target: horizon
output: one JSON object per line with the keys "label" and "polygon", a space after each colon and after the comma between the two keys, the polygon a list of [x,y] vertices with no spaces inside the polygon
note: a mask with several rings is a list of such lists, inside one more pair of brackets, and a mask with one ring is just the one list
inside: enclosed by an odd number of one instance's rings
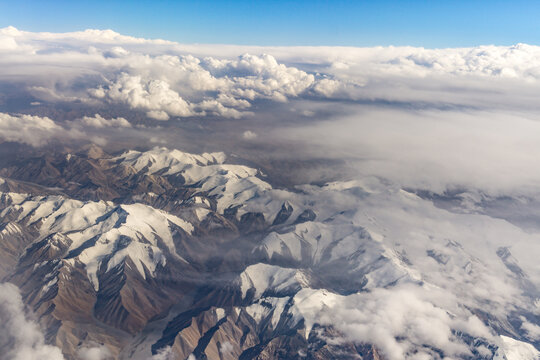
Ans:
{"label": "horizon", "polygon": [[70,35],[80,33],[87,33],[95,31],[104,33],[111,32],[122,37],[130,38],[136,40],[142,40],[148,42],[162,43],[162,45],[171,44],[192,47],[208,48],[213,47],[229,47],[236,50],[241,49],[287,49],[300,48],[323,49],[328,48],[341,49],[375,49],[379,48],[388,49],[401,49],[409,48],[431,50],[450,50],[469,49],[493,47],[498,48],[511,48],[523,45],[535,47],[540,47],[540,44],[534,44],[523,42],[518,42],[506,44],[484,43],[476,45],[465,46],[433,47],[409,45],[367,45],[363,46],[359,45],[268,45],[228,43],[209,43],[183,42],[157,37],[143,37],[117,31],[111,28],[86,28],[78,30],[54,32],[50,31],[34,31],[17,27],[13,25],[1,26],[0,31],[8,31],[13,30],[23,33],[49,35]]}
{"label": "horizon", "polygon": [[536,24],[536,19],[540,13],[540,4],[526,1],[508,3],[503,1],[491,2],[488,7],[481,1],[434,2],[424,1],[384,1],[374,2],[328,1],[259,2],[237,1],[216,2],[204,1],[191,2],[145,1],[134,3],[124,1],[81,3],[74,3],[58,0],[44,3],[20,2],[14,3],[0,2],[0,27],[12,26],[30,32],[72,32],[87,29],[110,29],[116,32],[136,37],[160,39],[189,44],[217,44],[263,46],[333,46],[362,47],[385,46],[408,46],[430,48],[448,48],[473,47],[485,45],[506,46],[520,43],[535,44],[540,36],[540,29]]}

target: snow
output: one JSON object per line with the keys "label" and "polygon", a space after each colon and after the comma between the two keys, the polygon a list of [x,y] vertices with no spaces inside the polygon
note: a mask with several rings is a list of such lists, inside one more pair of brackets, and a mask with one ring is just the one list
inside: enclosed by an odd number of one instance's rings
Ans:
{"label": "snow", "polygon": [[209,207],[210,206],[210,202],[205,198],[201,196],[195,196],[190,199],[195,204],[201,204],[205,205]]}
{"label": "snow", "polygon": [[[129,257],[133,262],[137,271],[145,278],[145,267],[152,276],[158,265],[165,266],[166,260],[162,250],[158,246],[158,241],[162,241],[172,255],[182,261],[186,260],[176,253],[173,238],[174,227],[178,227],[190,235],[194,228],[192,224],[176,216],[143,204],[119,205],[104,201],[94,202],[90,201],[84,202],[65,198],[61,196],[17,196],[17,194],[8,194],[13,203],[1,212],[2,216],[13,210],[18,214],[17,222],[38,225],[42,238],[55,233],[65,234],[72,243],[67,251],[73,251],[92,239],[96,242],[81,252],[77,257],[86,267],[87,274],[95,289],[99,289],[99,281],[97,274],[105,259],[109,259],[107,272]],[[0,233],[0,237],[20,230],[19,225],[8,223]],[[57,236],[49,239],[49,246],[56,247]]]}
{"label": "snow", "polygon": [[129,151],[110,161],[120,162],[133,167],[136,171],[151,174],[161,172],[165,175],[180,175],[184,178],[186,185],[195,186],[200,190],[217,199],[217,209],[219,213],[232,206],[241,205],[265,192],[271,189],[270,185],[257,177],[258,170],[242,165],[223,164],[226,158],[224,153],[207,153],[200,155],[196,155],[174,150],[157,147],[147,152]]}
{"label": "snow", "polygon": [[[130,205],[122,205],[116,208],[107,219],[102,222],[90,227],[79,234],[76,247],[93,237],[98,236],[95,245],[83,251],[79,257],[82,262],[86,264],[88,274],[95,288],[98,288],[97,272],[104,258],[110,254],[114,253],[107,267],[108,271],[129,257],[135,264],[137,271],[145,278],[143,265],[153,274],[158,265],[165,266],[165,257],[157,245],[158,240],[162,240],[172,254],[180,260],[185,261],[181,256],[177,255],[173,240],[172,230],[170,224],[174,224],[190,234],[194,227],[189,223],[175,216],[142,204],[132,204]],[[130,239],[128,245],[120,250],[114,251],[119,243],[127,241],[122,239]],[[133,240],[144,240],[151,244],[144,244]],[[71,238],[75,236],[70,233]]]}
{"label": "snow", "polygon": [[49,290],[58,282],[58,278],[56,277],[54,277],[46,283],[42,288],[39,295],[40,296],[46,295]]}
{"label": "snow", "polygon": [[226,314],[224,309],[220,308],[216,308],[215,310],[218,322],[225,317]]}
{"label": "snow", "polygon": [[382,247],[380,243],[373,241],[368,232],[361,228],[348,223],[344,223],[337,221],[328,223],[314,222],[307,222],[295,225],[292,230],[283,234],[275,232],[270,233],[263,241],[259,249],[265,251],[270,259],[275,255],[276,253],[299,262],[312,262],[316,264],[324,262],[328,262],[348,257],[360,250],[365,252],[362,261],[374,261],[380,254]]}
{"label": "snow", "polygon": [[248,212],[262,213],[271,225],[285,203],[293,209],[292,213],[284,224],[290,224],[307,208],[303,202],[301,195],[289,191],[278,189],[273,189],[265,185],[265,182],[252,197],[244,203],[242,208],[238,212],[238,216]]}
{"label": "snow", "polygon": [[109,261],[107,265],[107,271],[108,271],[125,261],[125,259],[129,257],[134,263],[138,272],[146,279],[144,268],[145,266],[153,276],[155,275],[155,271],[158,265],[165,266],[166,260],[161,250],[157,247],[132,241],[127,247],[119,251],[117,251]]}
{"label": "snow", "polygon": [[[2,191],[0,198],[3,201],[10,204],[20,204],[26,200],[29,196],[29,195],[21,193],[15,193],[11,192],[3,193]],[[5,216],[4,210],[1,214],[1,216]]]}
{"label": "snow", "polygon": [[327,308],[332,309],[338,301],[339,296],[326,290],[302,289],[293,297],[294,305],[290,311],[295,321],[298,322],[303,319],[305,323],[306,330],[305,335],[306,339],[308,338],[312,327],[317,321],[317,318],[323,308]]}
{"label": "snow", "polygon": [[53,231],[57,232],[61,232],[81,230],[86,228],[92,224],[96,223],[98,217],[106,211],[110,207],[104,201],[96,202],[88,202],[84,203],[80,202],[63,201],[62,205],[55,211],[45,217],[42,227],[45,231],[49,232]]}
{"label": "snow", "polygon": [[160,210],[155,209],[149,206],[141,204],[133,204],[129,205],[123,205],[119,206],[128,214],[125,221],[125,226],[134,229],[145,238],[151,240],[155,245],[158,237],[162,239],[172,253],[176,252],[172,237],[172,233],[170,229],[169,222],[176,225],[189,234],[194,230],[193,225],[173,215]]}
{"label": "snow", "polygon": [[245,311],[258,323],[259,323],[271,316],[270,322],[274,330],[285,310],[285,308],[291,297],[284,297],[280,298],[274,297],[265,297],[250,305],[245,308]]}
{"label": "snow", "polygon": [[19,225],[15,223],[9,222],[0,231],[0,239],[5,238],[3,237],[8,236],[22,233],[22,231]]}
{"label": "snow", "polygon": [[266,291],[271,290],[275,292],[285,291],[291,288],[298,288],[308,286],[308,280],[304,273],[300,270],[294,269],[283,268],[276,266],[261,263],[249,266],[240,274],[240,286],[243,298],[245,298],[249,289],[255,289],[255,299],[260,298]]}
{"label": "snow", "polygon": [[196,208],[195,211],[195,213],[199,221],[202,221],[207,217],[210,212],[210,210],[202,208]]}
{"label": "snow", "polygon": [[533,345],[523,342],[514,339],[503,335],[500,336],[502,342],[502,346],[494,358],[494,360],[505,360],[505,356],[507,360],[536,360],[540,359],[540,353]]}
{"label": "snow", "polygon": [[138,171],[147,168],[148,173],[152,174],[162,170],[167,169],[167,174],[176,174],[194,165],[208,165],[213,163],[222,164],[225,160],[225,154],[221,152],[219,153],[205,153],[201,155],[190,154],[177,150],[172,150],[162,147],[156,147],[151,150],[146,152],[140,152],[131,150],[111,160],[116,162],[120,161],[130,165]]}

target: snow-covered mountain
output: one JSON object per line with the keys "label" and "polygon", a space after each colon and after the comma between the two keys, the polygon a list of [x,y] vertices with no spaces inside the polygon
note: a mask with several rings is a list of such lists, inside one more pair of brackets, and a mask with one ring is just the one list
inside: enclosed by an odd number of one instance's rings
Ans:
{"label": "snow-covered mountain", "polygon": [[23,300],[44,329],[45,342],[60,348],[67,359],[77,359],[82,349],[103,345],[109,357],[123,359],[332,359],[536,359],[540,357],[540,270],[536,256],[540,250],[539,235],[483,208],[461,203],[451,208],[442,206],[430,195],[400,188],[379,178],[368,177],[353,181],[279,188],[273,187],[259,170],[242,165],[228,163],[224,153],[196,155],[159,147],[146,152],[128,151],[112,157],[95,147],[87,151],[33,159],[0,170],[0,278],[18,286]]}

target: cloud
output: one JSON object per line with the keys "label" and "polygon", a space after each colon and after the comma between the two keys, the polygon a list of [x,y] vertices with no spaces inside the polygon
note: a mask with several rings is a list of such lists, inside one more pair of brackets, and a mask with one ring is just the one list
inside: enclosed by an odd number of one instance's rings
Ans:
{"label": "cloud", "polygon": [[279,136],[304,143],[304,150],[318,156],[324,155],[340,159],[350,159],[360,174],[381,176],[407,187],[426,189],[438,192],[459,188],[479,189],[495,196],[503,194],[533,194],[540,183],[540,171],[535,164],[540,154],[540,146],[535,136],[540,130],[540,124],[532,114],[505,111],[425,109],[416,110],[367,106],[352,106],[348,115],[334,116],[330,120],[279,131]]}
{"label": "cloud", "polygon": [[233,79],[231,94],[252,100],[259,97],[268,98],[277,101],[286,101],[288,96],[295,97],[309,89],[315,82],[315,76],[293,67],[288,67],[283,64],[278,63],[273,56],[266,54],[259,56],[245,54],[234,60],[224,60],[206,59],[211,73],[216,74],[227,75]]}
{"label": "cloud", "polygon": [[117,80],[106,87],[91,90],[90,94],[97,98],[105,99],[110,102],[116,102],[126,104],[133,108],[146,110],[148,116],[158,120],[168,120],[169,115],[181,117],[196,115],[190,105],[176,92],[172,90],[167,82],[160,80],[153,80],[145,81],[139,76],[131,76],[123,72]]}
{"label": "cloud", "polygon": [[[173,118],[224,118],[231,129],[237,125],[232,120],[244,121],[252,132],[270,134],[273,141],[285,141],[299,148],[304,157],[347,158],[360,173],[381,176],[408,187],[420,187],[436,191],[460,187],[474,187],[493,194],[516,192],[528,193],[540,183],[540,174],[535,163],[540,151],[532,135],[537,132],[538,96],[540,89],[540,47],[522,44],[511,46],[484,46],[454,49],[429,49],[409,47],[346,48],[342,47],[269,47],[186,45],[165,41],[134,38],[106,30],[90,30],[64,34],[24,32],[11,27],[0,29],[1,42],[5,49],[0,60],[0,83],[8,81],[34,96],[27,102],[82,104],[98,113],[101,108],[118,110],[117,105],[145,114],[149,119],[161,121]],[[19,131],[20,125],[9,125],[2,132],[2,139],[41,145],[57,138],[78,136],[76,131],[92,132],[99,128],[121,128],[121,123],[73,119],[72,128],[57,124],[57,128],[46,128],[47,120],[34,125],[36,131]],[[224,129],[217,126],[206,128],[214,141]],[[132,118],[122,113],[127,122]]]}
{"label": "cloud", "polygon": [[2,331],[0,331],[0,347],[4,359],[9,360],[45,359],[52,360],[63,360],[64,358],[59,348],[45,344],[43,335],[40,330],[38,324],[28,319],[25,315],[23,302],[16,286],[8,283],[2,283],[0,286],[0,321],[2,324]]}
{"label": "cloud", "polygon": [[[452,294],[407,283],[390,289],[377,288],[369,292],[346,296],[341,296],[318,290],[306,289],[297,294],[294,299],[296,311],[300,311],[307,319],[308,325],[316,322],[327,325],[333,325],[352,341],[373,344],[390,360],[413,359],[430,359],[439,358],[434,349],[438,349],[451,358],[461,358],[472,355],[468,345],[454,332],[459,331],[468,335],[493,342],[498,341],[475,315],[465,313],[456,304]],[[444,306],[436,305],[442,302]]]}
{"label": "cloud", "polygon": [[528,338],[536,341],[540,340],[540,326],[539,326],[528,321],[525,317],[521,317],[522,325],[521,324],[521,329],[525,330]]}
{"label": "cloud", "polygon": [[43,117],[27,115],[11,115],[4,113],[0,113],[0,139],[7,141],[19,142],[34,146],[41,146],[53,139],[58,139],[64,137],[75,138],[79,139],[84,137],[83,133],[73,130],[68,130],[57,124],[48,117]]}
{"label": "cloud", "polygon": [[221,356],[230,356],[234,350],[234,347],[230,342],[226,341],[222,343],[221,343],[219,348],[219,352],[223,355]]}
{"label": "cloud", "polygon": [[75,121],[75,123],[84,126],[92,127],[96,128],[117,127],[123,127],[128,128],[132,127],[130,123],[125,119],[121,117],[109,119],[104,119],[100,114],[96,114],[92,117],[86,116],[81,119]]}
{"label": "cloud", "polygon": [[[285,103],[289,97],[296,97],[310,89],[316,82],[314,76],[298,69],[280,64],[270,55],[257,56],[246,54],[234,60],[207,58],[202,61],[192,56],[158,56],[154,58],[135,58],[132,73],[122,73],[106,85],[88,90],[89,94],[95,98],[105,100],[111,103],[121,103],[129,105],[131,108],[147,110],[147,115],[157,120],[168,120],[169,116],[181,117],[213,115],[236,119],[251,113],[242,110],[251,107],[250,100],[267,99]],[[217,91],[217,96],[209,94]],[[187,97],[193,99],[188,102]]]}
{"label": "cloud", "polygon": [[5,36],[1,36],[0,39],[0,50],[5,50],[9,51],[10,50],[14,50],[18,48],[18,45],[16,41],[11,37]]}
{"label": "cloud", "polygon": [[[57,141],[93,142],[99,145],[106,145],[108,137],[114,137],[116,131],[122,131],[122,129],[132,129],[132,125],[123,117],[107,119],[98,114],[91,117],[87,116],[62,123],[55,121],[48,117],[44,117],[29,115],[0,113],[0,140],[14,142],[18,142],[38,147]],[[132,136],[141,136],[141,130],[133,130]]]}
{"label": "cloud", "polygon": [[[208,115],[237,118],[250,114],[242,110],[251,106],[253,101],[260,99],[282,102],[311,92],[323,94],[318,88],[324,87],[327,80],[318,85],[319,80],[313,74],[279,62],[273,56],[266,54],[259,55],[245,54],[231,58],[213,57],[198,57],[183,53],[181,45],[165,41],[138,39],[121,35],[109,30],[100,31],[94,30],[61,34],[24,32],[13,28],[3,28],[0,32],[6,53],[0,63],[3,69],[0,73],[0,77],[24,85],[36,98],[47,101],[92,103],[98,100],[113,104],[124,104],[134,109],[145,111],[149,117],[159,120],[176,117],[204,116]],[[81,87],[81,81],[90,82]]]}
{"label": "cloud", "polygon": [[246,115],[250,115],[253,113],[244,111],[239,111],[233,108],[227,107],[225,106],[217,100],[205,100],[198,104],[197,103],[197,108],[203,111],[201,115],[208,113],[220,116],[227,118],[231,118],[238,119],[243,117]]}
{"label": "cloud", "polygon": [[258,135],[252,131],[248,130],[243,132],[242,137],[247,140],[251,140],[257,138]]}
{"label": "cloud", "polygon": [[[177,357],[173,350],[171,346],[168,346],[158,350],[158,353],[152,356],[151,360],[173,360],[177,359]],[[188,358],[189,359],[193,359],[195,358],[192,353]]]}
{"label": "cloud", "polygon": [[103,360],[112,359],[112,354],[106,346],[102,345],[101,346],[87,347],[83,347],[78,350],[78,355],[80,360]]}

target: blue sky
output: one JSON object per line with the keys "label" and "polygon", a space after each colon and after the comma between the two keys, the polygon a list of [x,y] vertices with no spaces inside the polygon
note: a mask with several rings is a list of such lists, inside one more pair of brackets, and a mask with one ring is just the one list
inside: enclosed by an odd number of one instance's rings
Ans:
{"label": "blue sky", "polygon": [[59,32],[79,30],[89,28],[110,29],[129,35],[151,38],[160,38],[187,43],[216,43],[262,45],[344,45],[353,46],[406,45],[430,47],[454,47],[486,44],[507,45],[518,43],[538,44],[540,37],[540,1],[440,1],[414,0],[348,1],[341,0],[329,1],[309,0],[287,1],[116,1],[112,0],[76,1],[50,0],[46,1],[0,0],[0,27],[11,25],[23,30]]}

